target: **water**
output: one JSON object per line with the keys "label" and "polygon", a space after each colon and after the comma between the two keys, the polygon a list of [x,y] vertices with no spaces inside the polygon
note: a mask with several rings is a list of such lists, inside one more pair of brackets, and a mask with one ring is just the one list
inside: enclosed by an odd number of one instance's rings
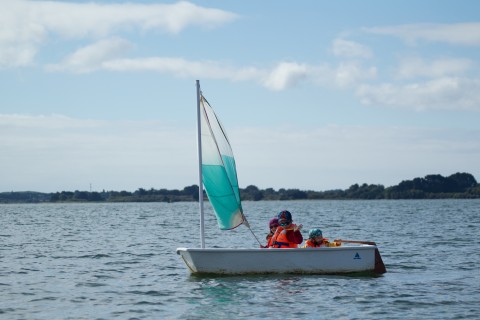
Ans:
{"label": "water", "polygon": [[[178,246],[199,247],[198,208],[196,203],[62,204],[0,205],[0,319],[229,319],[233,318],[308,319],[470,319],[480,318],[480,289],[479,254],[480,200],[412,200],[406,201],[330,201],[244,202],[244,208],[253,230],[262,241],[267,233],[267,223],[274,213],[284,209],[291,210],[295,223],[302,223],[306,228],[321,227],[325,237],[377,241],[388,272],[381,277],[297,275],[274,275],[206,277],[191,276],[175,251]],[[206,247],[259,247],[244,226],[231,231],[219,231],[207,204],[206,223]]]}

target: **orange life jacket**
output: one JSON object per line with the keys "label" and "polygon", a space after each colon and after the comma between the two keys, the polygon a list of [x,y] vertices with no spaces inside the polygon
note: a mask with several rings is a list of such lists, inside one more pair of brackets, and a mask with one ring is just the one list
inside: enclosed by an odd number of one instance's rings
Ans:
{"label": "orange life jacket", "polygon": [[328,246],[329,242],[327,238],[323,238],[321,243],[317,243],[312,240],[314,239],[310,239],[306,240],[306,241],[303,247],[305,248],[310,247],[317,247]]}
{"label": "orange life jacket", "polygon": [[281,226],[277,227],[276,231],[271,240],[271,244],[270,246],[274,248],[297,248],[298,244],[291,242],[287,239],[287,231],[292,230],[294,229],[295,225],[293,224],[287,229],[285,229]]}
{"label": "orange life jacket", "polygon": [[266,238],[267,238],[267,243],[265,247],[267,248],[272,246],[272,241],[274,233],[273,235],[270,233],[269,233]]}

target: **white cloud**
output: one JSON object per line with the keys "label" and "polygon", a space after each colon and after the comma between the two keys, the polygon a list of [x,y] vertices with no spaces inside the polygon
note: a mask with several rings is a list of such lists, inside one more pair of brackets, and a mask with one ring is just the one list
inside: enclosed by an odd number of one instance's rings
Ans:
{"label": "white cloud", "polygon": [[31,14],[27,8],[27,4],[22,1],[2,1],[2,10],[0,10],[0,68],[4,66],[21,66],[31,64],[40,44],[45,40],[47,33],[44,26],[33,19]]}
{"label": "white cloud", "polygon": [[[395,78],[391,82],[378,85],[364,84],[358,87],[356,93],[363,104],[370,105],[387,106],[417,110],[449,110],[480,111],[480,81],[478,77],[468,78],[468,74],[476,72],[474,61],[464,58],[446,57],[444,52],[442,57],[435,57],[429,60],[416,56],[401,57],[399,66],[394,71]],[[457,23],[455,24],[413,24],[371,28],[364,28],[365,32],[402,38],[407,44],[415,44],[421,41],[449,44],[450,45],[476,46],[480,45],[480,23]],[[398,80],[402,81],[409,80],[411,83],[399,82],[393,82]]]}
{"label": "white cloud", "polygon": [[75,52],[66,58],[59,64],[47,66],[47,70],[54,71],[68,71],[76,73],[85,73],[94,71],[98,69],[102,68],[103,64],[110,60],[121,56],[126,52],[130,50],[133,46],[131,43],[123,39],[117,38],[101,40],[95,43],[79,49]]}
{"label": "white cloud", "polygon": [[[159,30],[164,32],[177,33],[188,27],[195,25],[214,27],[236,19],[237,15],[225,11],[201,7],[187,2],[179,2],[172,4],[132,4],[70,3],[64,2],[12,0],[7,2],[0,13],[0,20],[2,24],[0,31],[0,67],[13,66],[24,66],[32,63],[41,45],[50,37],[58,35],[68,39],[75,38],[84,38],[97,40],[79,49],[67,56],[59,63],[50,64],[46,66],[47,71],[81,73],[94,72],[98,70],[122,71],[152,71],[169,74],[179,77],[222,79],[233,81],[254,81],[271,90],[284,90],[304,82],[345,87],[350,86],[363,79],[371,79],[377,70],[371,69],[366,70],[352,62],[342,63],[336,68],[323,65],[310,65],[302,63],[281,61],[269,68],[246,66],[239,67],[215,61],[194,61],[176,57],[151,57],[128,59],[123,57],[134,45],[114,35],[119,32],[138,29],[143,30]],[[336,55],[366,57],[370,55],[368,48],[352,41],[338,40],[334,44]]]}
{"label": "white cloud", "polygon": [[372,67],[366,70],[357,63],[353,62],[346,62],[340,64],[336,69],[334,79],[336,84],[340,87],[347,87],[355,85],[361,81],[375,78],[377,74],[377,71],[375,67]]}
{"label": "white cloud", "polygon": [[191,26],[214,27],[227,23],[237,18],[236,14],[221,10],[201,7],[191,3],[182,1],[172,4],[135,4],[131,3],[119,4],[81,3],[73,3],[46,1],[34,1],[12,0],[2,2],[2,9],[0,13],[0,67],[19,66],[31,64],[41,44],[50,36],[54,34],[67,38],[96,38],[110,36],[120,30],[138,29],[143,30],[158,30],[171,33],[177,33]]}
{"label": "white cloud", "polygon": [[[341,63],[335,68],[325,65],[311,65],[294,62],[279,62],[271,68],[259,68],[250,66],[244,67],[239,67],[215,61],[194,61],[181,58],[169,57],[157,57],[126,59],[109,59],[108,54],[100,54],[106,50],[95,50],[104,48],[111,49],[106,45],[92,45],[86,50],[80,50],[81,55],[75,54],[70,57],[62,64],[50,69],[56,71],[83,72],[91,72],[99,70],[105,70],[123,72],[152,71],[185,78],[222,79],[232,81],[253,81],[273,91],[282,91],[298,85],[302,82],[308,82],[323,86],[334,86],[342,88],[353,86],[364,80],[376,78],[377,72],[375,67],[365,68],[358,63],[353,61]],[[84,52],[95,53],[95,59],[81,59],[77,56],[91,57]],[[106,53],[117,52],[116,50],[107,50]]]}
{"label": "white cloud", "polygon": [[143,71],[148,70],[171,74],[181,77],[220,79],[235,81],[254,81],[267,88],[274,91],[282,91],[298,85],[302,82],[308,82],[323,86],[334,86],[343,88],[355,85],[362,81],[375,78],[377,74],[376,68],[372,67],[367,69],[355,62],[347,62],[339,64],[336,68],[325,65],[311,65],[293,62],[281,62],[269,69],[265,68],[247,67],[240,68],[213,61],[191,61],[179,58],[157,58],[129,59],[122,59],[109,61],[102,64],[102,68],[114,71]]}
{"label": "white cloud", "polygon": [[264,86],[272,90],[276,91],[280,91],[285,89],[285,88],[294,86],[304,79],[308,76],[308,67],[305,65],[292,62],[282,62],[276,66],[273,70],[269,71],[267,77],[262,81]]}
{"label": "white cloud", "polygon": [[256,81],[267,88],[275,91],[279,91],[297,85],[301,80],[305,79],[310,75],[309,71],[312,67],[302,64],[291,62],[280,62],[271,69],[265,69],[253,67],[237,67],[214,61],[193,61],[181,58],[165,57],[153,57],[149,58],[129,59],[119,59],[104,62],[100,67],[107,70],[116,71],[154,71],[162,73],[168,73],[180,77],[187,77],[196,78],[201,77],[205,79],[223,79],[233,81]]}
{"label": "white cloud", "polygon": [[335,56],[351,58],[368,58],[372,57],[372,51],[366,46],[356,42],[342,39],[335,39],[332,46],[332,51]]}
{"label": "white cloud", "polygon": [[473,64],[473,62],[467,59],[460,59],[448,58],[436,59],[429,62],[417,57],[410,57],[408,58],[403,58],[400,63],[397,73],[399,78],[404,79],[414,78],[418,76],[434,78],[451,75],[457,75],[466,72]]}
{"label": "white cloud", "polygon": [[398,107],[413,109],[418,111],[427,110],[459,110],[480,111],[480,80],[476,79],[472,79],[451,77],[444,77],[426,82],[403,85],[386,84],[374,86],[375,85],[363,85],[358,88],[357,95],[363,104]]}
{"label": "white cloud", "polygon": [[474,23],[435,24],[412,24],[384,27],[366,28],[362,29],[367,32],[376,34],[396,36],[411,44],[415,43],[418,40],[423,40],[433,42],[438,42],[447,43],[455,45],[463,45],[476,46],[480,45],[480,23],[476,22]]}
{"label": "white cloud", "polygon": [[309,74],[309,66],[290,62],[281,62],[269,70],[252,67],[238,67],[215,61],[195,61],[173,57],[154,57],[129,59],[125,58],[115,59],[114,55],[121,55],[131,47],[128,42],[120,39],[110,39],[101,41],[80,49],[64,60],[61,64],[48,66],[49,71],[82,73],[103,70],[125,72],[152,71],[172,75],[177,77],[186,78],[223,79],[233,81],[255,81],[272,90],[282,90],[296,85]]}
{"label": "white cloud", "polygon": [[167,57],[152,57],[148,58],[128,59],[118,59],[104,62],[100,67],[107,70],[114,71],[128,71],[132,72],[139,71],[154,71],[162,73],[168,73],[180,77],[191,77],[193,78],[201,76],[204,78],[223,79],[238,77],[239,71],[227,65],[213,61],[192,61],[181,58]]}

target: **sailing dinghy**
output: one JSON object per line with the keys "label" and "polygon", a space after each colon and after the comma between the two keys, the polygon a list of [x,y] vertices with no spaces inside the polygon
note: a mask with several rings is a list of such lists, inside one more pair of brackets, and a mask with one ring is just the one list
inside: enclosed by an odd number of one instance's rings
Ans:
{"label": "sailing dinghy", "polygon": [[197,82],[197,114],[198,132],[197,137],[199,165],[199,194],[200,228],[201,248],[177,248],[176,252],[180,255],[191,273],[196,274],[234,274],[279,273],[332,274],[366,272],[380,274],[387,272],[377,247],[373,242],[334,240],[348,244],[337,247],[301,248],[278,249],[274,248],[242,248],[238,249],[226,248],[205,248],[203,200],[203,185],[216,216],[219,228],[223,230],[233,229],[243,224],[253,233],[243,212],[240,197],[235,161],[231,147],[225,131],[214,111],[202,94],[198,79]]}

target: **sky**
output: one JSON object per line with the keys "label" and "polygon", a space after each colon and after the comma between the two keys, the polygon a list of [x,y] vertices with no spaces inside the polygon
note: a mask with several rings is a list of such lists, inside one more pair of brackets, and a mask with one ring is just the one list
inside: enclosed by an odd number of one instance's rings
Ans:
{"label": "sky", "polygon": [[200,80],[202,91],[226,128],[235,156],[240,187],[280,188],[322,191],[348,188],[355,183],[380,184],[388,187],[407,180],[432,174],[448,175],[466,171],[480,180],[480,0],[329,1],[315,0],[291,1],[53,1],[2,0],[0,4],[0,192],[19,191],[45,192],[156,189],[180,189],[198,183],[196,133],[196,80]]}

